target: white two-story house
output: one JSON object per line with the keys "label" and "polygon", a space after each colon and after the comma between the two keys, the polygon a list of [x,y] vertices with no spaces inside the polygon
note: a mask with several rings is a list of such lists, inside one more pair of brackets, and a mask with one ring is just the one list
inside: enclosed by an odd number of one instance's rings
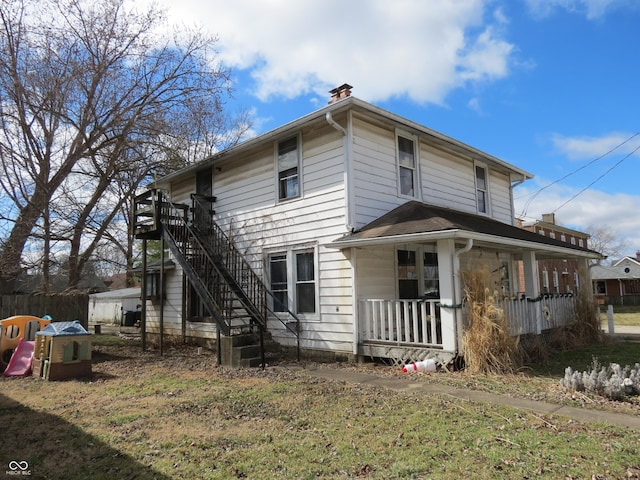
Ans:
{"label": "white two-story house", "polygon": [[[445,365],[459,355],[464,313],[460,270],[485,265],[493,274],[493,285],[501,300],[523,304],[509,307],[513,334],[538,333],[568,320],[572,299],[539,295],[537,259],[571,258],[583,263],[597,256],[593,251],[517,228],[514,224],[513,188],[533,176],[491,155],[350,95],[348,84],[333,90],[334,98],[325,107],[158,180],[147,193],[138,197],[137,237],[145,239],[163,239],[169,245],[176,268],[162,272],[148,270],[144,316],[146,334],[180,335],[195,340],[232,336],[251,324],[285,347],[299,347],[301,351],[347,358],[367,356],[384,358],[399,362],[430,357]],[[518,277],[516,260],[524,264],[524,284]],[[254,297],[255,309],[247,300]]]}

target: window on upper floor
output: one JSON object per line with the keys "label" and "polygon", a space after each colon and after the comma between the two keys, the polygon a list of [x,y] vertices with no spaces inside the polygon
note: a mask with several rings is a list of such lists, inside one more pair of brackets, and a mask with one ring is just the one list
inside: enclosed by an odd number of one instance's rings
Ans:
{"label": "window on upper floor", "polygon": [[488,178],[487,171],[486,167],[479,165],[475,165],[476,196],[477,204],[477,209],[478,213],[489,214],[489,207],[488,200],[489,202],[488,187]]}
{"label": "window on upper floor", "polygon": [[418,165],[415,147],[416,142],[407,136],[397,135],[397,157],[399,181],[399,191],[400,195],[412,197],[417,197],[417,188],[418,184],[417,165]]}
{"label": "window on upper floor", "polygon": [[295,136],[277,143],[277,161],[278,183],[278,200],[284,200],[300,197],[300,152],[298,136]]}

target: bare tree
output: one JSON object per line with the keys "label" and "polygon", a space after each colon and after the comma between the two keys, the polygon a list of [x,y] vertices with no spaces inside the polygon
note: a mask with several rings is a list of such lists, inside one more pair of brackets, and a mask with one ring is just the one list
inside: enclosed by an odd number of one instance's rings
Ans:
{"label": "bare tree", "polygon": [[213,49],[216,39],[197,31],[176,33],[176,37],[158,36],[158,28],[165,20],[163,12],[153,7],[141,13],[125,8],[125,0],[11,0],[0,4],[0,185],[1,223],[5,229],[0,252],[1,289],[9,290],[18,273],[25,267],[25,245],[36,234],[48,250],[52,242],[68,241],[71,288],[91,256],[106,239],[127,198],[153,173],[162,174],[193,159],[193,154],[209,154],[223,143],[236,140],[223,136],[226,131],[242,131],[242,127],[229,130],[229,119],[223,115],[224,97],[229,94],[230,72],[214,60]]}
{"label": "bare tree", "polygon": [[628,248],[628,244],[623,240],[622,240],[617,232],[607,225],[600,225],[598,226],[588,226],[586,232],[590,234],[589,243],[589,248],[600,253],[610,259],[618,258],[622,256],[622,252]]}

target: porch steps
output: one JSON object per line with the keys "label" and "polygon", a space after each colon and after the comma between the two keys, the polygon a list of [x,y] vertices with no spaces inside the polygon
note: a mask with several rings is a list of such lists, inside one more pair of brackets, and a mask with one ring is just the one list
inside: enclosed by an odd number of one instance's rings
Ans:
{"label": "porch steps", "polygon": [[[258,333],[245,333],[221,338],[221,355],[222,365],[233,368],[245,368],[260,367],[262,364],[262,359],[260,343],[260,337]],[[277,350],[278,344],[272,340],[269,332],[265,332],[263,340],[265,345],[265,350],[272,351]]]}

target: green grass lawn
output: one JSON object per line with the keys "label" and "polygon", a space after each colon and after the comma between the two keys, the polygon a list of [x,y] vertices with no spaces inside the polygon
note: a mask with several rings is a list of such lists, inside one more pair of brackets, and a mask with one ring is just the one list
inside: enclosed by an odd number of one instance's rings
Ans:
{"label": "green grass lawn", "polygon": [[[614,325],[621,325],[640,326],[640,307],[614,307]],[[606,325],[608,320],[606,307],[600,307],[600,313],[601,319],[604,325]]]}

